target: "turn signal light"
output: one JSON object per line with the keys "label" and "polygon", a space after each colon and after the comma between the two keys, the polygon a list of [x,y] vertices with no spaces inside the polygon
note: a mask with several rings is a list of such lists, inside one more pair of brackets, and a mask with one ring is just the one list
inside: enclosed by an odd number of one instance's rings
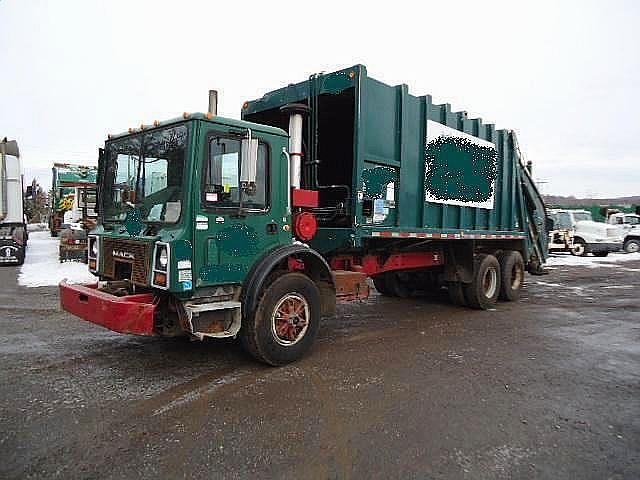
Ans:
{"label": "turn signal light", "polygon": [[166,273],[156,272],[154,274],[154,284],[160,286],[166,286]]}
{"label": "turn signal light", "polygon": [[89,260],[88,265],[89,269],[95,271],[96,269],[96,261],[94,260]]}

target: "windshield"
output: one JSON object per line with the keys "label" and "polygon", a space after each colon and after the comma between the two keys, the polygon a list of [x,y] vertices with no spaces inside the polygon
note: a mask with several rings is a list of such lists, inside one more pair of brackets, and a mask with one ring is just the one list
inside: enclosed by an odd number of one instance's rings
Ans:
{"label": "windshield", "polygon": [[155,222],[174,223],[178,221],[182,207],[182,186],[186,157],[188,129],[184,124],[130,136],[108,143],[106,150],[106,161],[102,199],[104,220],[109,221],[123,221],[129,209],[136,208],[142,210],[142,221]]}
{"label": "windshield", "polygon": [[591,213],[585,212],[574,212],[573,214],[575,222],[582,221],[592,221],[592,217]]}
{"label": "windshield", "polygon": [[637,225],[640,224],[640,217],[636,216],[626,216],[625,221],[625,223],[633,225]]}

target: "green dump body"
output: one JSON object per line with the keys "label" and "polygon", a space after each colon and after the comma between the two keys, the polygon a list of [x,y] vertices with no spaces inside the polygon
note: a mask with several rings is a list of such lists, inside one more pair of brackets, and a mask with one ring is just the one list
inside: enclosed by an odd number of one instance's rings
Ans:
{"label": "green dump body", "polygon": [[[430,95],[416,96],[409,94],[407,85],[390,86],[369,77],[364,66],[358,65],[334,73],[312,76],[308,80],[267,93],[260,99],[245,103],[242,114],[243,119],[287,129],[288,118],[278,110],[281,106],[292,103],[308,104],[312,113],[305,121],[303,188],[321,190],[321,205],[345,203],[346,215],[320,216],[320,230],[311,243],[313,247],[324,253],[360,248],[371,239],[382,237],[403,237],[459,239],[524,238],[527,257],[534,253],[543,261],[546,257],[545,209],[543,201],[523,163],[514,132],[507,130],[497,130],[493,124],[486,124],[479,118],[468,118],[465,111],[452,112],[450,104],[434,104]],[[347,185],[343,199],[338,188],[326,188],[330,185]]]}
{"label": "green dump body", "polygon": [[51,210],[50,225],[49,225],[51,233],[55,236],[60,232],[63,220],[65,210],[71,207],[65,204],[65,198],[74,196],[78,187],[83,190],[93,192],[94,198],[97,180],[97,167],[70,164],[54,163],[52,171]]}

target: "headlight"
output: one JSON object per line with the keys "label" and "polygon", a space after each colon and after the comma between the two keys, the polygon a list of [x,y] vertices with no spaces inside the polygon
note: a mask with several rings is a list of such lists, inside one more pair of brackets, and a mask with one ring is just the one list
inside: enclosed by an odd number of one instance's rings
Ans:
{"label": "headlight", "polygon": [[154,251],[154,255],[151,286],[152,286],[164,289],[168,289],[170,284],[169,282],[170,266],[169,258],[170,256],[170,249],[169,244],[162,242],[156,242]]}
{"label": "headlight", "polygon": [[166,269],[168,262],[168,256],[167,251],[165,247],[162,247],[160,251],[158,261],[159,261],[159,265],[164,269]]}
{"label": "headlight", "polygon": [[92,239],[91,244],[91,249],[92,257],[96,258],[98,253],[98,248],[97,241],[94,239]]}

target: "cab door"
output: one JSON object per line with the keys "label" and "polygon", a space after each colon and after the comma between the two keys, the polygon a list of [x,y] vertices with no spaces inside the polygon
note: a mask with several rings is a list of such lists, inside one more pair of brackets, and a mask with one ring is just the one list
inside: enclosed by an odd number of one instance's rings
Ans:
{"label": "cab door", "polygon": [[[200,192],[195,211],[194,253],[198,267],[194,270],[196,287],[202,287],[233,283],[242,283],[256,260],[273,248],[292,241],[288,226],[287,203],[282,201],[282,192],[286,192],[286,164],[281,158],[284,139],[277,136],[229,128],[223,125],[205,124],[203,136]],[[257,141],[257,161],[255,165],[255,185],[242,181],[246,176],[242,174],[243,149],[249,148],[248,137]]]}

